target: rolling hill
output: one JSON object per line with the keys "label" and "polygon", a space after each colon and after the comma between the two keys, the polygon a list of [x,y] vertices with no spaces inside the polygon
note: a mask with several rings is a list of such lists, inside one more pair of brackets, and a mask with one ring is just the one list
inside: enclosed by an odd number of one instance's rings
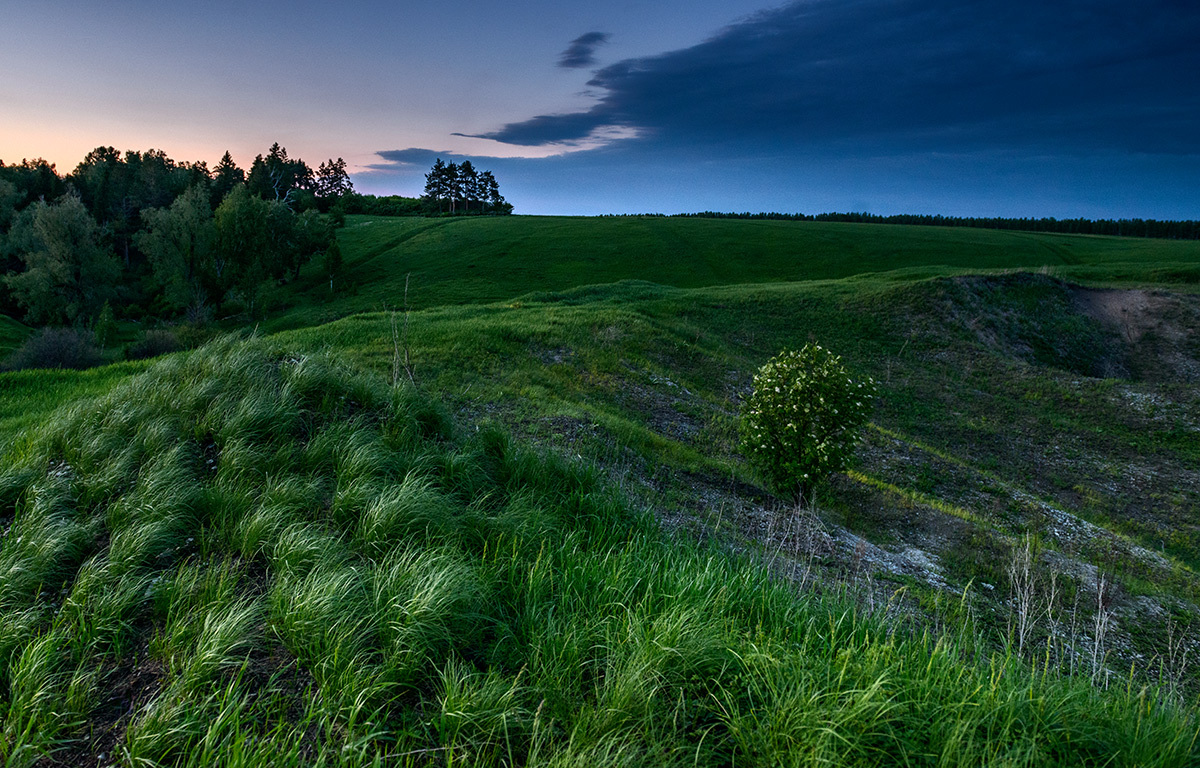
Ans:
{"label": "rolling hill", "polygon": [[[340,236],[347,267],[331,288],[316,266],[272,296],[276,313],[252,333],[158,361],[81,372],[1,374],[0,667],[5,758],[11,764],[76,764],[101,753],[136,764],[401,764],[1192,765],[1200,756],[1193,657],[1200,639],[1200,308],[1197,243],[844,224],[651,219],[349,219]],[[819,486],[814,505],[798,509],[766,491],[736,454],[736,414],[757,367],[777,350],[818,340],[881,390],[856,468]]]}
{"label": "rolling hill", "polygon": [[681,288],[836,279],[858,275],[891,273],[903,280],[957,271],[1049,269],[1073,279],[1200,283],[1200,242],[1040,234],[970,229],[808,222],[649,218],[487,217],[428,219],[349,216],[339,238],[348,269],[331,291],[329,277],[315,264],[276,297],[276,313],[267,321],[270,329],[312,325],[349,314],[403,306],[406,280],[410,278],[409,303],[414,309],[502,301],[534,291],[558,291],[625,280],[640,280]]}

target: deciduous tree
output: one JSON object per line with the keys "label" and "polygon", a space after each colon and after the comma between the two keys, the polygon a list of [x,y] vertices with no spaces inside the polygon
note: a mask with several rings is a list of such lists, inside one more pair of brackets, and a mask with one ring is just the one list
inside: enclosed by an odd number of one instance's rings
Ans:
{"label": "deciduous tree", "polygon": [[113,295],[120,271],[119,265],[111,253],[102,246],[100,228],[77,195],[67,195],[52,204],[39,201],[23,211],[10,234],[24,267],[24,271],[4,278],[19,303],[25,309],[30,322],[54,324],[80,321],[96,315],[105,300]]}
{"label": "deciduous tree", "polygon": [[0,177],[0,237],[9,230],[16,216],[18,204],[23,200],[24,194],[12,183]]}
{"label": "deciduous tree", "polygon": [[141,213],[145,228],[134,238],[138,247],[148,258],[151,266],[153,283],[163,301],[170,309],[178,311],[200,301],[218,299],[206,287],[205,275],[215,272],[216,233],[207,185],[197,184],[179,197],[167,208],[148,209]]}
{"label": "deciduous tree", "polygon": [[66,192],[65,182],[58,174],[54,165],[40,158],[32,160],[23,160],[20,164],[7,166],[0,162],[0,177],[12,183],[23,196],[18,208],[32,203],[38,200],[56,200]]}
{"label": "deciduous tree", "polygon": [[222,294],[230,290],[240,290],[248,306],[253,309],[261,283],[268,275],[263,261],[269,247],[267,230],[268,202],[250,193],[247,185],[238,185],[225,198],[213,214],[217,243],[212,264],[214,282]]}

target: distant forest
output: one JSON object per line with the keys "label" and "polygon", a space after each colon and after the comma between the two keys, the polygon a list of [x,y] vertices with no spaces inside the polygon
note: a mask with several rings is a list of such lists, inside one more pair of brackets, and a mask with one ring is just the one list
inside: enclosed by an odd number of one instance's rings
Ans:
{"label": "distant forest", "polygon": [[[697,213],[671,214],[669,217],[727,219],[748,219],[866,223],[924,226],[959,227],[1050,233],[1097,235],[1185,240],[1200,240],[1200,221],[1192,220],[1179,221],[1146,219],[1083,219],[976,217],[957,217],[937,215],[901,215],[883,216],[866,213],[828,213],[814,214],[763,212],[726,213],[706,211]],[[654,216],[668,216],[665,214],[643,214]]]}
{"label": "distant forest", "polygon": [[64,176],[42,158],[0,167],[0,312],[35,326],[90,326],[101,317],[183,319],[200,326],[216,318],[259,315],[265,288],[298,278],[302,266],[318,258],[333,285],[343,263],[333,232],[347,214],[402,215],[474,215],[512,212],[491,173],[477,171],[468,164],[446,166],[439,161],[430,174],[441,181],[428,198],[378,197],[355,193],[342,158],[325,160],[315,169],[276,143],[246,170],[238,167],[228,151],[211,170],[204,162],[177,162],[160,150],[118,152],[114,147],[97,147]]}

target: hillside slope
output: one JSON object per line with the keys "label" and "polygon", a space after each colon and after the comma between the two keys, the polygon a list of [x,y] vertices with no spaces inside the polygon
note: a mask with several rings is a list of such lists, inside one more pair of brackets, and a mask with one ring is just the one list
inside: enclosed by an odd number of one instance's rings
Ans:
{"label": "hillside slope", "polygon": [[683,541],[670,541],[597,482],[593,471],[521,450],[491,428],[460,434],[423,395],[349,370],[337,360],[288,347],[232,342],[163,361],[100,399],[57,414],[0,475],[0,517],[6,529],[0,554],[0,754],[8,765],[213,765],[406,764],[513,765],[1113,764],[1184,766],[1199,758],[1193,715],[1137,689],[1100,691],[1079,680],[1031,672],[1012,656],[980,657],[969,630],[936,638],[916,627],[861,614],[840,600],[800,598],[756,564]]}
{"label": "hillside slope", "polygon": [[[6,762],[75,765],[101,752],[149,764],[368,762],[490,764],[1097,764],[1189,765],[1197,759],[1196,656],[1200,649],[1200,308],[1192,244],[932,230],[929,240],[889,240],[891,227],[830,225],[831,251],[790,252],[822,231],[791,222],[682,222],[666,220],[353,220],[343,234],[350,290],[326,304],[315,272],[278,290],[274,328],[297,326],[266,341],[229,339],[201,351],[86,371],[0,373],[0,677]],[[780,349],[816,340],[879,381],[881,394],[854,469],[818,487],[816,503],[800,509],[767,493],[736,453],[738,410],[757,366]],[[366,312],[321,324],[399,290],[387,306],[400,307],[409,274],[411,311]],[[743,261],[720,257],[720,232],[742,234]],[[864,274],[838,247],[894,268]],[[1061,239],[1060,266],[1042,268]]]}
{"label": "hillside slope", "polygon": [[[1130,671],[1159,680],[1170,636],[1178,649],[1196,649],[1200,624],[1200,473],[1200,402],[1195,387],[1200,366],[1200,301],[1195,295],[1137,289],[1087,289],[1041,275],[1019,274],[904,282],[868,279],[680,290],[636,282],[533,295],[506,304],[367,315],[285,335],[299,344],[333,348],[388,375],[407,377],[395,354],[406,351],[416,380],[445,397],[465,418],[495,418],[529,439],[595,462],[654,508],[664,525],[765,553],[796,573],[821,572],[834,583],[871,579],[880,601],[902,588],[915,611],[949,597],[966,598],[989,627],[990,642],[1004,645],[1013,615],[1011,567],[1027,543],[1033,548],[1038,597],[1054,618],[1038,622],[1036,646],[1067,667]],[[852,367],[879,380],[881,394],[857,469],[818,490],[818,509],[802,516],[764,492],[736,455],[736,414],[754,369],[777,350],[815,340],[843,355]],[[1197,680],[1190,665],[1173,665],[1169,678],[1191,691]],[[1106,620],[1100,655],[1089,622]],[[1129,312],[1098,316],[1096,305],[1123,305]]]}

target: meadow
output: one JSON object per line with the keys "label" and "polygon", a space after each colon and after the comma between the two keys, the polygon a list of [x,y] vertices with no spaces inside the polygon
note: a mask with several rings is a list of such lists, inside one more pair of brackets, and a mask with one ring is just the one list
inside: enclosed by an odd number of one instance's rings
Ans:
{"label": "meadow", "polygon": [[[348,219],[340,238],[347,265],[332,287],[316,265],[272,295],[267,319],[197,351],[85,371],[1,373],[0,718],[6,764],[249,765],[1193,765],[1200,757],[1193,658],[1200,624],[1200,446],[1198,243],[851,224],[657,219]],[[736,413],[756,367],[777,350],[812,340],[832,349],[882,390],[855,469],[820,486],[815,505],[800,510],[768,493],[736,454]]]}
{"label": "meadow", "polygon": [[1197,283],[1200,279],[1200,242],[1062,235],[890,225],[696,219],[525,217],[423,219],[349,216],[339,236],[348,268],[331,290],[329,276],[314,266],[279,295],[264,328],[273,329],[316,325],[348,314],[403,306],[405,278],[410,278],[410,307],[414,309],[505,301],[533,291],[563,291],[634,279],[681,288],[837,279],[876,273],[907,280],[962,271],[1051,268],[1077,279]]}

